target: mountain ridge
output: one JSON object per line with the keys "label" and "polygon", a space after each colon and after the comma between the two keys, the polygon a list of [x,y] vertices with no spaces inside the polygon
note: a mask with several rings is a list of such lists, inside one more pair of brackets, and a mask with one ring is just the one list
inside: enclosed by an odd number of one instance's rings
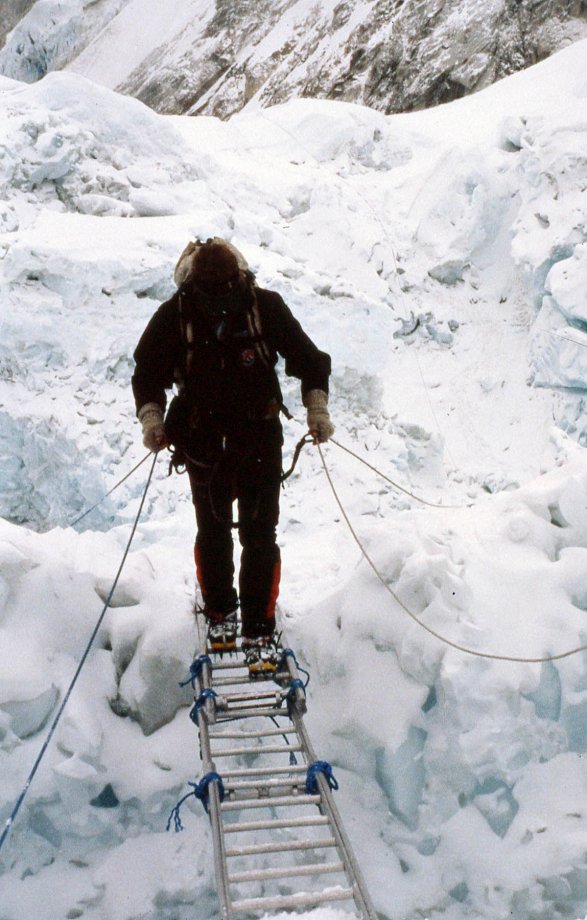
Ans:
{"label": "mountain ridge", "polygon": [[72,0],[65,6],[57,0],[38,0],[28,10],[27,0],[7,0],[6,19],[16,24],[10,33],[0,30],[5,43],[0,52],[0,74],[31,83],[53,69],[70,69],[108,87],[136,97],[162,114],[205,114],[225,118],[243,109],[276,105],[298,96],[337,99],[361,103],[388,114],[425,108],[454,100],[540,61],[587,34],[587,2],[583,0],[492,0],[488,3],[447,0],[411,3],[400,0],[329,0],[319,5],[312,0],[217,0],[213,9],[202,0],[172,0],[163,9],[152,0]]}

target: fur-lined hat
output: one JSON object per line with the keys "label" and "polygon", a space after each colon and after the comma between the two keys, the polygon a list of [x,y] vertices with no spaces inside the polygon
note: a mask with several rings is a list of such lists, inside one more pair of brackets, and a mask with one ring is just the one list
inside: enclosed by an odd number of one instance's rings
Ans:
{"label": "fur-lined hat", "polygon": [[177,262],[174,273],[174,280],[178,288],[192,280],[205,286],[221,285],[237,278],[239,274],[248,272],[248,265],[244,257],[237,248],[230,243],[219,237],[213,237],[203,242],[199,240],[188,243]]}

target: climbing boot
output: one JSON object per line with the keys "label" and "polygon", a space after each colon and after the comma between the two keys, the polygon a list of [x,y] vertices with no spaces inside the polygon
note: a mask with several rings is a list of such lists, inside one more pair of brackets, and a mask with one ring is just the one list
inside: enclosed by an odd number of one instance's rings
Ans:
{"label": "climbing boot", "polygon": [[273,635],[254,638],[243,638],[241,646],[244,656],[245,663],[248,669],[250,680],[256,680],[271,677],[275,674],[278,665],[280,649],[278,639]]}
{"label": "climbing boot", "polygon": [[232,652],[236,651],[237,630],[237,612],[235,610],[225,614],[221,614],[210,611],[204,611],[204,615],[207,622],[207,632],[208,650],[214,653],[221,654],[225,652]]}

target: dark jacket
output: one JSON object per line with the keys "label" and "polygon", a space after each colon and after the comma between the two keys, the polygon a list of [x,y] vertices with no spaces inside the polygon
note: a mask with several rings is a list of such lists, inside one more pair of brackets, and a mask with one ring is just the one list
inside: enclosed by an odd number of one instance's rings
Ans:
{"label": "dark jacket", "polygon": [[[179,381],[184,382],[183,397],[197,414],[216,414],[227,417],[252,419],[265,417],[268,405],[274,400],[280,406],[282,398],[275,368],[279,354],[285,359],[285,373],[301,379],[302,394],[314,388],[327,392],[331,363],[329,355],[319,350],[305,333],[279,294],[265,289],[254,288],[260,329],[246,321],[252,292],[246,295],[242,310],[225,318],[222,323],[209,317],[199,307],[194,295],[182,289],[159,308],[148,324],[134,353],[136,367],[132,382],[137,411],[148,402],[156,402],[165,410],[167,400],[165,391]],[[193,331],[193,343],[188,347],[185,330],[188,321]]]}

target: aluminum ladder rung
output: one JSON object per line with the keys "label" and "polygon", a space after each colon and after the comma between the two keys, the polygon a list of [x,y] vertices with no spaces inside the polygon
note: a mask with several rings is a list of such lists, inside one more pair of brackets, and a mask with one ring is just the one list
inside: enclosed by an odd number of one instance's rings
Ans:
{"label": "aluminum ladder rung", "polygon": [[321,795],[295,795],[289,796],[260,799],[241,799],[233,801],[224,801],[221,805],[221,811],[237,810],[251,808],[288,807],[296,807],[306,805],[318,805],[321,801]]}
{"label": "aluminum ladder rung", "polygon": [[244,692],[231,694],[224,694],[218,699],[227,704],[259,701],[263,701],[275,698],[276,704],[280,704],[286,694],[282,689],[277,689],[273,691],[269,690],[258,693],[253,692],[247,693]]}
{"label": "aluminum ladder rung", "polygon": [[296,735],[295,728],[289,728],[284,726],[283,728],[276,727],[259,731],[232,731],[209,733],[210,742],[219,739],[243,740],[250,738],[257,738],[288,735]]}
{"label": "aluminum ladder rung", "polygon": [[303,750],[302,746],[298,743],[287,745],[270,745],[264,746],[260,745],[256,746],[228,748],[212,751],[213,758],[244,755],[251,754],[259,755],[264,754],[289,753],[291,752],[298,753]]}
{"label": "aluminum ladder rung", "polygon": [[285,774],[283,779],[267,780],[224,781],[224,787],[226,792],[236,791],[250,789],[255,789],[259,790],[259,794],[263,794],[261,790],[288,787],[299,787],[305,785],[305,778],[301,775],[297,780],[293,777],[288,777]]}
{"label": "aluminum ladder rung", "polygon": [[272,776],[278,774],[294,774],[307,772],[307,765],[296,764],[285,767],[269,767],[247,768],[223,771],[222,774],[223,779],[230,778],[260,776]]}
{"label": "aluminum ladder rung", "polygon": [[218,710],[216,717],[216,724],[220,724],[224,721],[231,721],[237,718],[244,718],[266,716],[287,716],[287,712],[280,708],[262,708],[258,708],[223,710]]}
{"label": "aluminum ladder rung", "polygon": [[242,661],[232,661],[224,662],[223,663],[221,659],[220,663],[212,662],[211,668],[213,672],[215,671],[228,670],[232,670],[240,668],[242,669],[246,669],[246,664]]}
{"label": "aluminum ladder rung", "polygon": [[251,680],[247,670],[245,674],[238,674],[233,677],[218,677],[213,680],[215,688],[243,685],[249,686],[262,685],[269,683],[280,685],[282,683],[289,684],[291,678],[283,672],[279,672],[264,679]]}
{"label": "aluminum ladder rung", "polygon": [[314,826],[324,826],[329,825],[329,820],[327,816],[318,815],[286,819],[269,819],[264,821],[250,822],[240,822],[224,823],[223,826],[224,833],[236,833],[261,830],[289,829]]}
{"label": "aluminum ladder rung", "polygon": [[234,677],[223,677],[215,678],[213,682],[215,688],[243,685],[251,686],[251,681],[248,673],[243,675],[238,675]]}
{"label": "aluminum ladder rung", "polygon": [[273,843],[257,844],[241,846],[234,846],[226,849],[226,857],[241,857],[264,854],[286,852],[303,851],[317,849],[336,848],[336,841],[334,837],[314,839],[310,838],[279,843]]}
{"label": "aluminum ladder rung", "polygon": [[345,900],[352,900],[354,896],[353,888],[334,888],[314,893],[304,892],[293,895],[255,898],[233,901],[231,905],[233,910],[239,912],[245,912],[253,910],[284,910],[289,908],[306,907],[316,907],[322,904]]}
{"label": "aluminum ladder rung", "polygon": [[[235,803],[249,802],[250,800],[263,801],[267,803],[267,807],[279,797],[299,796],[304,790],[303,784],[279,783],[274,786],[259,786],[255,784],[254,788],[240,789],[227,789],[226,800]],[[251,807],[248,803],[245,807]]]}
{"label": "aluminum ladder rung", "polygon": [[324,874],[344,873],[344,864],[341,861],[333,863],[317,863],[310,865],[276,868],[229,873],[228,878],[230,884],[253,881],[260,881],[283,878],[290,878],[304,876],[316,876]]}

